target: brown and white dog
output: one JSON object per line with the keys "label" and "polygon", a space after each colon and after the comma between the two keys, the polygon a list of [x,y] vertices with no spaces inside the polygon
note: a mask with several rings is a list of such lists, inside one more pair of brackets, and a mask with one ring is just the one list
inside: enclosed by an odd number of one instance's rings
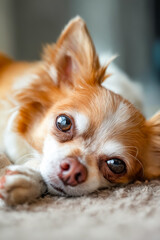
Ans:
{"label": "brown and white dog", "polygon": [[[16,62],[1,54],[0,59],[0,147],[1,151],[0,160],[1,177],[0,182],[0,196],[8,205],[15,205],[20,203],[29,202],[42,195],[47,189],[51,194],[76,196],[90,193],[98,189],[118,184],[125,184],[138,179],[142,180],[160,177],[160,113],[147,121],[137,108],[126,99],[110,90],[101,86],[104,80],[110,76],[106,72],[107,66],[101,66],[92,41],[84,22],[79,16],[69,23],[60,36],[56,44],[47,46],[44,51],[42,60],[38,62]],[[130,96],[135,95],[131,91]]]}

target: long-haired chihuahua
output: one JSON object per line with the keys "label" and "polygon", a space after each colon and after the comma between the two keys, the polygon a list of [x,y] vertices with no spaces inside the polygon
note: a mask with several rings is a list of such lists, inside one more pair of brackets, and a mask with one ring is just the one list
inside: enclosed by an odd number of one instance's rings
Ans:
{"label": "long-haired chihuahua", "polygon": [[[32,201],[47,191],[52,194],[67,196],[77,196],[87,194],[98,189],[119,184],[125,184],[137,180],[153,179],[160,176],[160,113],[158,113],[148,121],[134,104],[123,96],[101,85],[110,80],[112,86],[112,78],[107,70],[108,64],[101,65],[85,23],[80,17],[75,17],[63,30],[56,44],[46,46],[43,52],[42,59],[36,62],[16,62],[0,53],[0,147],[1,151],[0,158],[0,197],[9,205],[14,205]],[[126,90],[131,97],[136,95],[134,87]],[[129,87],[129,80],[126,81]]]}

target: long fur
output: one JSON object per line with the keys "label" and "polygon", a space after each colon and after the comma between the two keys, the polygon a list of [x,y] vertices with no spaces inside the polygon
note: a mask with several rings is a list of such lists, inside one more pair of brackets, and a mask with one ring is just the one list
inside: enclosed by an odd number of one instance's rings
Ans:
{"label": "long fur", "polygon": [[[54,194],[79,195],[86,194],[100,188],[121,183],[125,184],[138,179],[142,180],[156,178],[160,176],[160,115],[159,113],[149,120],[146,120],[142,113],[131,103],[126,99],[110,90],[102,87],[102,83],[110,77],[110,73],[107,72],[108,64],[101,65],[93,43],[89,34],[85,23],[81,18],[77,17],[68,24],[60,36],[56,44],[45,47],[41,61],[32,63],[22,62],[16,62],[1,54],[0,57],[0,114],[1,118],[0,123],[0,131],[1,151],[5,152],[9,157],[11,162],[15,164],[6,175],[13,178],[9,193],[3,185],[1,194],[8,204],[23,203],[26,195],[28,200],[33,198],[28,198],[29,189],[14,195],[10,196],[11,189],[14,188],[15,175],[18,174],[19,184],[24,181],[27,187],[28,181],[31,183],[33,192],[37,184],[41,187],[36,194],[37,198],[45,189],[42,185],[42,181],[37,174],[41,173],[43,180],[48,187],[48,191]],[[60,167],[62,160],[69,157],[77,158],[80,163],[85,166],[88,172],[87,179],[85,182],[76,186],[65,186],[59,178]],[[126,166],[126,172],[117,176],[107,168],[105,159],[111,159],[114,158],[119,158],[125,162]],[[73,127],[73,131],[68,133],[60,132],[57,128],[55,123],[58,115],[65,114],[72,118]],[[35,178],[33,173],[27,170],[28,166],[36,171]],[[22,170],[17,164],[23,164],[24,168]],[[130,82],[126,79],[125,82],[129,87]],[[56,186],[55,190],[50,186]],[[61,194],[57,189],[61,189]]]}

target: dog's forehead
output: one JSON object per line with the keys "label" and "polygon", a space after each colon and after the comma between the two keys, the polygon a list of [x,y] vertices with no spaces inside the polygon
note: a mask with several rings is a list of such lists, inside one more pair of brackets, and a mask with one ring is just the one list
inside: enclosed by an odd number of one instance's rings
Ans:
{"label": "dog's forehead", "polygon": [[[118,137],[119,139],[119,135],[123,133],[126,129],[130,127],[130,123],[129,119],[131,118],[131,114],[129,110],[127,105],[123,102],[120,102],[115,109],[111,109],[110,106],[108,108],[103,108],[101,109],[102,113],[99,113],[95,111],[93,111],[91,115],[87,116],[88,115],[84,113],[82,114],[78,114],[75,120],[77,127],[78,131],[80,128],[82,136],[87,143],[89,138],[92,142],[96,142],[96,146],[98,143],[101,145],[110,139],[114,139]],[[81,120],[82,118],[82,121],[78,121]]]}
{"label": "dog's forehead", "polygon": [[84,104],[79,104],[75,115],[75,121],[77,128],[78,132],[83,138],[87,145],[91,144],[97,147],[106,143],[107,141],[112,140],[114,141],[115,139],[121,142],[125,145],[127,144],[131,144],[131,140],[133,140],[134,136],[141,133],[141,126],[143,125],[144,119],[143,115],[130,103],[118,95],[113,93],[108,90],[104,91],[100,91],[96,94],[88,95],[89,99],[84,96],[83,98]]}
{"label": "dog's forehead", "polygon": [[85,88],[83,90],[83,87],[74,92],[70,95],[69,93],[69,96],[67,100],[65,98],[65,107],[73,109],[78,112],[82,113],[90,119],[94,121],[95,120],[99,121],[97,122],[101,122],[109,115],[111,115],[115,113],[117,109],[121,102],[125,102],[124,103],[125,108],[128,108],[127,104],[126,104],[124,99],[120,96],[114,93],[109,90],[99,86],[95,87],[89,86],[91,87]]}
{"label": "dog's forehead", "polygon": [[132,104],[118,95],[109,90],[105,89],[101,87],[91,87],[85,88],[80,88],[75,91],[70,93],[68,98],[64,99],[60,104],[57,111],[68,114],[72,116],[74,120],[77,132],[77,136],[81,136],[87,143],[92,142],[96,142],[95,146],[96,145],[101,142],[105,142],[111,139],[117,139],[121,136],[124,136],[126,132],[127,132],[132,134],[135,129],[139,128],[144,119],[142,115]]}
{"label": "dog's forehead", "polygon": [[122,98],[118,95],[106,90],[105,91],[101,90],[103,91],[98,91],[91,94],[89,92],[86,96],[85,94],[79,98],[76,96],[74,99],[74,105],[72,109],[73,110],[69,110],[74,119],[76,127],[78,134],[82,135],[84,139],[91,138],[96,138],[106,140],[106,138],[114,134],[119,132],[120,129],[124,129],[128,120],[130,119],[132,114],[134,115],[129,104]]}

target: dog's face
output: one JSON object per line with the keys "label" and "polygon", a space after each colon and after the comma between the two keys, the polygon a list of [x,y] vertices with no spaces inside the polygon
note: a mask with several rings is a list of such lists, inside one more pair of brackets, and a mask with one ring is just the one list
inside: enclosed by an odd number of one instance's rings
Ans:
{"label": "dog's face", "polygon": [[46,117],[44,125],[46,135],[44,139],[43,152],[43,158],[41,166],[41,172],[49,188],[50,192],[55,193],[65,193],[69,195],[81,195],[103,187],[109,186],[113,183],[126,183],[134,179],[141,172],[141,165],[138,159],[139,153],[139,146],[144,139],[141,130],[144,119],[133,106],[122,98],[101,87],[89,87],[82,89],[76,89],[75,92],[71,91],[66,97],[52,107]]}
{"label": "dog's face", "polygon": [[66,27],[55,46],[48,47],[44,55],[44,67],[37,73],[38,77],[37,82],[33,82],[28,91],[23,91],[17,95],[17,99],[21,102],[21,108],[16,121],[18,132],[25,137],[30,144],[41,153],[42,159],[40,170],[50,192],[55,194],[76,196],[89,193],[97,189],[120,183],[124,184],[143,177],[146,174],[144,170],[149,168],[147,160],[149,154],[147,150],[151,128],[141,113],[130,103],[118,95],[102,87],[101,84],[106,77],[105,72],[106,68],[100,66],[94,47],[83,20],[76,18]]}

